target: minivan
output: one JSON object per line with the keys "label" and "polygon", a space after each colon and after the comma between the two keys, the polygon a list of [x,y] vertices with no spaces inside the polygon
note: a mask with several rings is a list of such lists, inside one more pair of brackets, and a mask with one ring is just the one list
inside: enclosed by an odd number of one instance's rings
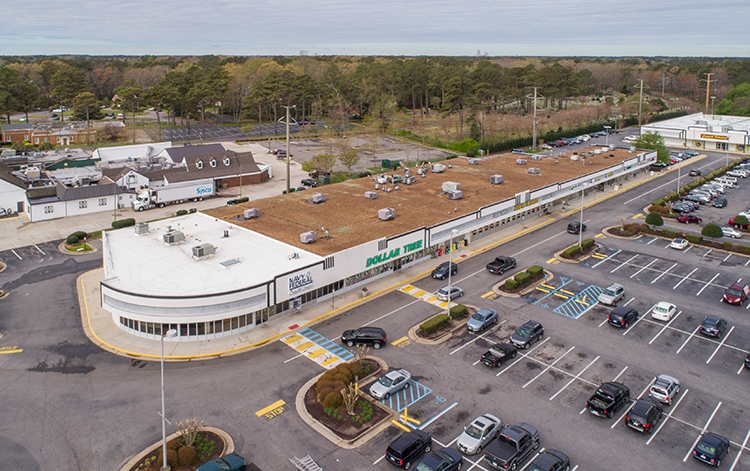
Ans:
{"label": "minivan", "polygon": [[627,328],[632,322],[637,321],[639,317],[639,313],[634,309],[625,306],[616,307],[609,315],[608,320],[609,324],[619,328]]}
{"label": "minivan", "polygon": [[387,461],[396,466],[409,469],[412,463],[417,461],[417,458],[422,454],[430,452],[432,443],[432,437],[427,433],[420,430],[412,430],[414,431],[404,433],[390,444],[387,449],[385,454]]}
{"label": "minivan", "polygon": [[621,284],[613,283],[607,288],[599,294],[598,299],[598,303],[614,306],[616,302],[624,297],[624,288]]}

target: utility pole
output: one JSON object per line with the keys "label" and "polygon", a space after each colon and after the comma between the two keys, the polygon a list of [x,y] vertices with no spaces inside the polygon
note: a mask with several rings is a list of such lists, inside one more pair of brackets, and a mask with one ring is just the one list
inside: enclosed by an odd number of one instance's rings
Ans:
{"label": "utility pole", "polygon": [[286,149],[286,173],[287,189],[287,193],[291,192],[290,175],[290,116],[289,112],[290,108],[296,108],[296,105],[286,106],[287,105],[282,105],[286,110]]}
{"label": "utility pole", "polygon": [[712,73],[706,73],[707,77],[706,81],[707,83],[706,96],[705,107],[705,111],[707,112],[709,108],[709,101],[710,97],[711,85],[712,80],[711,79]]}
{"label": "utility pole", "polygon": [[664,74],[662,74],[662,78],[661,83],[662,86],[661,95],[663,99],[665,92],[665,87],[666,75]]}
{"label": "utility pole", "polygon": [[643,93],[643,79],[641,79],[640,82],[640,92],[639,103],[638,116],[638,120],[639,128],[642,122],[642,113]]}
{"label": "utility pole", "polygon": [[[532,86],[533,92],[533,110],[532,133],[533,138],[532,145],[532,150],[536,150],[537,146],[537,132],[536,128],[537,124],[537,101],[539,96],[537,93],[538,87]],[[527,98],[529,97],[527,94]]]}

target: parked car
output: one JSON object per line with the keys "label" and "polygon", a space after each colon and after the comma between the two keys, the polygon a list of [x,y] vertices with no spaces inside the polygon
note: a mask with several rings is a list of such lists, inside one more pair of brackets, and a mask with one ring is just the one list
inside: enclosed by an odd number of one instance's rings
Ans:
{"label": "parked car", "polygon": [[348,346],[351,347],[355,344],[371,345],[375,349],[379,349],[386,344],[387,340],[386,332],[382,328],[370,326],[352,330],[346,330],[341,337],[341,341]]}
{"label": "parked car", "polygon": [[467,321],[466,325],[469,331],[473,331],[475,332],[482,331],[486,328],[498,322],[498,313],[493,309],[480,309]]}
{"label": "parked car", "polygon": [[491,262],[486,265],[486,269],[491,273],[498,274],[503,274],[505,271],[516,267],[516,261],[513,257],[498,256]]}
{"label": "parked car", "polygon": [[462,463],[463,457],[458,451],[448,448],[444,448],[440,450],[432,452],[423,458],[421,462],[415,467],[415,470],[422,471],[455,471],[460,470]]}
{"label": "parked car", "polygon": [[567,232],[573,234],[579,234],[581,227],[584,232],[585,232],[587,228],[586,224],[580,225],[582,224],[578,221],[573,221],[568,224],[567,228]]}
{"label": "parked car", "polygon": [[663,414],[663,409],[661,405],[653,400],[644,398],[637,401],[626,415],[625,418],[626,425],[640,432],[651,434],[661,419]]}
{"label": "parked car", "polygon": [[699,154],[698,152],[691,150],[687,150],[683,152],[683,154],[691,157],[698,156]]}
{"label": "parked car", "polygon": [[454,262],[443,262],[434,269],[431,274],[432,278],[443,280],[448,278],[449,274],[448,267],[451,266],[450,275],[456,275],[458,270],[457,264]]}
{"label": "parked car", "polygon": [[725,175],[738,178],[744,178],[747,176],[744,172],[734,169],[736,170],[731,170],[727,172],[726,173]]}
{"label": "parked car", "polygon": [[748,355],[745,359],[744,363],[746,368],[749,368],[750,370],[750,354],[748,354]]}
{"label": "parked car", "polygon": [[685,213],[694,211],[693,210],[693,206],[689,205],[684,202],[677,202],[672,204],[672,211],[677,213],[681,213],[685,212]]}
{"label": "parked car", "polygon": [[407,370],[403,369],[395,370],[389,372],[371,385],[369,391],[370,395],[377,399],[388,399],[391,395],[396,393],[402,389],[408,389],[411,381],[411,375]]}
{"label": "parked car", "polygon": [[438,299],[442,301],[447,301],[452,300],[458,297],[462,297],[464,295],[464,291],[462,288],[455,286],[444,286],[438,290],[436,294]]}
{"label": "parked car", "polygon": [[689,244],[689,243],[686,239],[676,238],[674,239],[673,239],[669,246],[671,248],[677,249],[681,250],[686,248]]}
{"label": "parked car", "polygon": [[544,335],[544,328],[538,321],[530,320],[518,328],[510,337],[510,342],[518,347],[526,349],[533,343],[542,339]]}
{"label": "parked car", "polygon": [[731,227],[725,226],[721,228],[724,237],[736,238],[740,238],[742,237],[742,233],[738,230]]}
{"label": "parked car", "polygon": [[570,459],[566,454],[554,449],[547,449],[535,457],[527,469],[527,471],[570,471]]}
{"label": "parked car", "polygon": [[725,289],[722,299],[723,302],[730,304],[737,305],[741,305],[750,295],[750,287],[747,283],[737,282]]}
{"label": "parked car", "polygon": [[711,201],[709,197],[693,194],[689,194],[685,196],[684,195],[683,199],[701,204],[705,204]]}
{"label": "parked car", "polygon": [[602,304],[613,306],[620,300],[624,297],[624,287],[617,283],[613,283],[608,287],[601,292],[598,297],[598,302]]}
{"label": "parked car", "polygon": [[653,163],[652,163],[649,168],[652,171],[661,171],[665,169],[670,165],[664,162],[658,161]]}
{"label": "parked car", "polygon": [[513,154],[525,154],[527,153],[524,149],[518,148],[513,148],[511,152]]}
{"label": "parked car", "polygon": [[657,303],[654,307],[651,312],[651,316],[653,319],[665,321],[670,321],[676,312],[676,306],[670,303],[661,301]]}
{"label": "parked car", "polygon": [[728,225],[735,228],[739,228],[747,230],[750,226],[750,222],[749,224],[735,224],[734,219],[736,218],[733,216],[728,219]]}
{"label": "parked car", "polygon": [[409,469],[412,463],[420,456],[425,453],[429,453],[432,446],[432,439],[429,434],[419,429],[412,430],[414,431],[404,433],[390,444],[387,448],[385,454],[386,460],[390,463],[398,467]]}
{"label": "parked car", "polygon": [[526,423],[517,423],[519,424],[506,426],[501,430],[496,439],[490,442],[485,449],[485,460],[494,467],[500,469],[508,469],[515,470],[521,467],[526,459],[539,447],[539,433],[536,428]]}
{"label": "parked car", "polygon": [[677,217],[677,221],[681,222],[686,224],[695,223],[699,224],[702,223],[702,218],[699,217],[691,214],[687,214],[683,213]]}
{"label": "parked car", "polygon": [[649,390],[649,397],[668,405],[672,404],[676,396],[680,391],[680,383],[676,378],[663,374],[656,377]]}
{"label": "parked car", "polygon": [[541,144],[540,147],[542,149],[549,150],[553,148],[554,147],[546,143],[543,144]]}
{"label": "parked car", "polygon": [[198,467],[196,471],[238,471],[246,469],[247,464],[246,460],[236,453],[231,453],[210,461]]}
{"label": "parked car", "polygon": [[308,178],[306,179],[302,179],[301,182],[302,185],[310,187],[318,187],[318,183],[317,181],[313,179]]}
{"label": "parked car", "polygon": [[639,317],[638,311],[632,308],[625,306],[618,306],[609,313],[608,320],[609,324],[619,328],[626,328],[633,322],[637,321]]}
{"label": "parked car", "polygon": [[702,462],[710,465],[714,467],[719,467],[722,459],[726,456],[730,449],[730,441],[724,437],[713,433],[705,433],[700,439],[693,451],[692,456],[696,459]]}
{"label": "parked car", "polygon": [[632,135],[628,135],[623,138],[623,141],[630,142],[637,140],[639,137],[640,136]]}
{"label": "parked car", "polygon": [[702,174],[701,170],[695,169],[691,169],[689,172],[689,176],[701,176]]}
{"label": "parked car", "polygon": [[623,384],[615,382],[606,382],[601,384],[594,394],[586,403],[587,408],[591,413],[600,417],[612,418],[615,412],[630,402],[630,392],[628,387]]}
{"label": "parked car", "polygon": [[728,206],[728,202],[727,198],[721,197],[718,198],[716,198],[716,199],[712,204],[714,207],[721,208]]}
{"label": "parked car", "polygon": [[725,331],[728,325],[727,321],[723,318],[718,316],[712,315],[706,315],[700,327],[699,328],[699,332],[704,335],[717,338],[720,338]]}
{"label": "parked car", "polygon": [[502,365],[506,360],[515,358],[517,354],[517,348],[513,345],[506,343],[498,343],[493,346],[486,352],[481,355],[480,360],[483,364],[492,368]]}
{"label": "parked car", "polygon": [[500,429],[501,421],[496,416],[489,414],[483,414],[474,420],[470,425],[466,426],[457,441],[457,446],[458,450],[465,454],[470,455],[481,452],[485,445],[496,436]]}

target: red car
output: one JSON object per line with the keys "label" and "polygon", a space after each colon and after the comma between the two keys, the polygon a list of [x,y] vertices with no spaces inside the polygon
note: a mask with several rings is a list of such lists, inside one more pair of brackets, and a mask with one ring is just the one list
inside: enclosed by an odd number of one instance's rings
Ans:
{"label": "red car", "polygon": [[738,225],[740,224],[735,225],[734,220],[735,217],[733,216],[731,217],[730,217],[728,221],[728,225],[731,227],[740,228],[747,230],[750,226],[750,224],[746,224]]}
{"label": "red car", "polygon": [[744,283],[738,282],[728,287],[725,291],[722,300],[727,303],[737,305],[741,305],[750,295],[750,286]]}
{"label": "red car", "polygon": [[703,220],[701,218],[694,215],[685,213],[681,213],[677,218],[678,221],[684,223],[688,224],[691,223],[696,223],[700,224]]}

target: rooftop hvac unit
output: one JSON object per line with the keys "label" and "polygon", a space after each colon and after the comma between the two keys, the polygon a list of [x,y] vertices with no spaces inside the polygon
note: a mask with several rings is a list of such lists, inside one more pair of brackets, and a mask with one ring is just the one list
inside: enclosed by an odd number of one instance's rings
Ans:
{"label": "rooftop hvac unit", "polygon": [[163,240],[166,245],[174,245],[179,243],[185,240],[185,236],[182,232],[178,231],[173,231],[163,234]]}
{"label": "rooftop hvac unit", "polygon": [[322,203],[326,201],[326,198],[324,194],[314,194],[312,198],[312,202],[313,204],[317,204]]}
{"label": "rooftop hvac unit", "polygon": [[452,182],[448,181],[449,182],[443,182],[442,185],[442,190],[445,194],[446,193],[450,191],[460,190],[460,183],[456,182]]}
{"label": "rooftop hvac unit", "polygon": [[256,208],[250,208],[252,209],[247,209],[243,211],[244,220],[245,219],[249,219],[258,218],[260,215],[259,210]]}
{"label": "rooftop hvac unit", "polygon": [[24,174],[27,179],[31,180],[35,180],[40,178],[41,174],[40,169],[37,167],[29,167],[24,170]]}
{"label": "rooftop hvac unit", "polygon": [[526,159],[522,159],[518,158],[520,159],[516,159],[516,164],[521,165],[525,165],[527,164],[527,160]]}
{"label": "rooftop hvac unit", "polygon": [[457,200],[462,199],[462,191],[460,190],[453,190],[447,192],[449,200]]}
{"label": "rooftop hvac unit", "polygon": [[446,168],[445,165],[437,163],[433,163],[432,165],[431,163],[431,171],[434,173],[440,173],[444,172]]}
{"label": "rooftop hvac unit", "polygon": [[383,185],[387,183],[387,179],[385,176],[381,176],[377,178],[377,183],[381,185]]}
{"label": "rooftop hvac unit", "polygon": [[593,151],[595,155],[597,155],[601,154],[602,150],[600,149],[596,149]]}
{"label": "rooftop hvac unit", "polygon": [[393,208],[383,208],[378,211],[378,218],[383,221],[393,219],[395,218],[395,209]]}
{"label": "rooftop hvac unit", "polygon": [[377,193],[372,191],[366,191],[364,194],[365,198],[369,199],[373,199],[373,200],[377,198]]}
{"label": "rooftop hvac unit", "polygon": [[149,224],[145,222],[140,222],[142,223],[137,223],[135,226],[135,234],[138,235],[148,234],[149,232]]}
{"label": "rooftop hvac unit", "polygon": [[469,160],[468,158],[468,164],[471,165],[479,165],[480,162],[479,159],[474,158],[470,158]]}
{"label": "rooftop hvac unit", "polygon": [[192,247],[192,254],[193,258],[200,259],[205,258],[215,253],[215,247],[208,243]]}
{"label": "rooftop hvac unit", "polygon": [[542,160],[543,156],[541,155],[533,155],[532,154],[531,159],[536,161],[541,160]]}
{"label": "rooftop hvac unit", "polygon": [[530,167],[527,172],[529,174],[541,174],[541,172],[539,168]]}
{"label": "rooftop hvac unit", "polygon": [[494,185],[495,184],[502,184],[503,182],[503,176],[501,175],[491,175],[490,178],[490,183]]}
{"label": "rooftop hvac unit", "polygon": [[317,233],[314,231],[307,231],[309,232],[304,232],[300,234],[300,242],[304,244],[308,244],[313,243],[317,241]]}
{"label": "rooftop hvac unit", "polygon": [[404,184],[409,185],[413,184],[415,182],[416,178],[416,176],[408,176],[404,178]]}

